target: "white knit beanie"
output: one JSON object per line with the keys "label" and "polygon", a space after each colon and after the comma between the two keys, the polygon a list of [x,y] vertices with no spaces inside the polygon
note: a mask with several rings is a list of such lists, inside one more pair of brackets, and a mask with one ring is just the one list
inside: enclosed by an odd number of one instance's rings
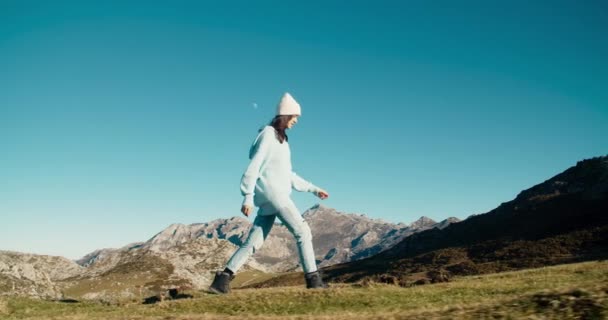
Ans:
{"label": "white knit beanie", "polygon": [[289,93],[285,93],[282,97],[277,107],[277,115],[301,115],[301,107]]}

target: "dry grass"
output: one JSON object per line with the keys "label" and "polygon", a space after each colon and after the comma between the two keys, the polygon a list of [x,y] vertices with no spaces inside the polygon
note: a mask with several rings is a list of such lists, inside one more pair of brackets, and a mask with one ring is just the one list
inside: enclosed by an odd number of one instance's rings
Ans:
{"label": "dry grass", "polygon": [[603,319],[607,317],[608,303],[608,262],[588,262],[575,264],[481,276],[461,277],[452,282],[404,288],[392,285],[369,283],[362,285],[336,285],[328,290],[306,290],[300,286],[279,288],[234,290],[233,294],[221,296],[192,291],[193,299],[166,301],[153,305],[126,302],[114,305],[91,302],[68,304],[55,302],[13,298],[9,299],[10,312],[7,319],[70,319],[74,320],[95,319],[157,319],[170,320],[235,319],[481,319],[581,319]]}
{"label": "dry grass", "polygon": [[257,270],[249,270],[247,271],[241,272],[237,274],[235,279],[233,280],[231,284],[233,288],[239,288],[255,284],[266,281],[276,276],[276,274],[269,273],[265,273]]}
{"label": "dry grass", "polygon": [[0,297],[0,316],[3,315],[9,315],[11,312],[8,303],[5,299]]}

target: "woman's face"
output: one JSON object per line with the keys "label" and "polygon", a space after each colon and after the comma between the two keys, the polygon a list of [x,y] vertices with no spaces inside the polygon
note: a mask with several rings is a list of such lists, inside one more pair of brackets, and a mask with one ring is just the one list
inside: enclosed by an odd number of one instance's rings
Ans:
{"label": "woman's face", "polygon": [[287,128],[290,129],[298,122],[298,117],[300,117],[296,115],[291,118],[287,124]]}

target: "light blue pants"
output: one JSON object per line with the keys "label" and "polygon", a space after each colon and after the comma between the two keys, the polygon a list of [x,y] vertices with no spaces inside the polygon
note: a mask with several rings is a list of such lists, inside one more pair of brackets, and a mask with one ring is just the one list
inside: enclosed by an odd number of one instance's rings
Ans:
{"label": "light blue pants", "polygon": [[317,269],[313,247],[311,231],[308,225],[291,199],[287,198],[279,203],[275,202],[267,202],[261,205],[245,242],[237,249],[228,262],[226,267],[235,273],[237,272],[252,254],[259,250],[270,232],[276,217],[280,220],[294,236],[296,241],[300,260],[305,273],[317,271]]}

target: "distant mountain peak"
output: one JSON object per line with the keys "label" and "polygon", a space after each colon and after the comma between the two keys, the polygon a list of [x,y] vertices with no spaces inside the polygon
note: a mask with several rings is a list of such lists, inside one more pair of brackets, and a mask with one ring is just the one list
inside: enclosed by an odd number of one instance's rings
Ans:
{"label": "distant mountain peak", "polygon": [[335,212],[336,210],[330,207],[317,203],[302,213],[303,217],[312,216],[318,213],[322,213]]}
{"label": "distant mountain peak", "polygon": [[462,221],[458,218],[456,217],[450,217],[448,218],[443,221],[447,221],[451,223],[456,223]]}
{"label": "distant mountain peak", "polygon": [[425,228],[431,227],[433,225],[437,223],[437,222],[425,216],[421,216],[418,220],[415,221],[410,224],[410,228],[416,229]]}
{"label": "distant mountain peak", "polygon": [[445,219],[434,225],[434,227],[439,229],[443,229],[453,224],[457,223],[461,221],[459,218],[455,217],[450,217],[446,219]]}
{"label": "distant mountain peak", "polygon": [[319,203],[318,203],[314,205],[309,208],[309,210],[322,209],[326,208],[325,206]]}
{"label": "distant mountain peak", "polygon": [[304,212],[312,211],[323,210],[334,210],[334,209],[325,205],[318,203],[312,206]]}

